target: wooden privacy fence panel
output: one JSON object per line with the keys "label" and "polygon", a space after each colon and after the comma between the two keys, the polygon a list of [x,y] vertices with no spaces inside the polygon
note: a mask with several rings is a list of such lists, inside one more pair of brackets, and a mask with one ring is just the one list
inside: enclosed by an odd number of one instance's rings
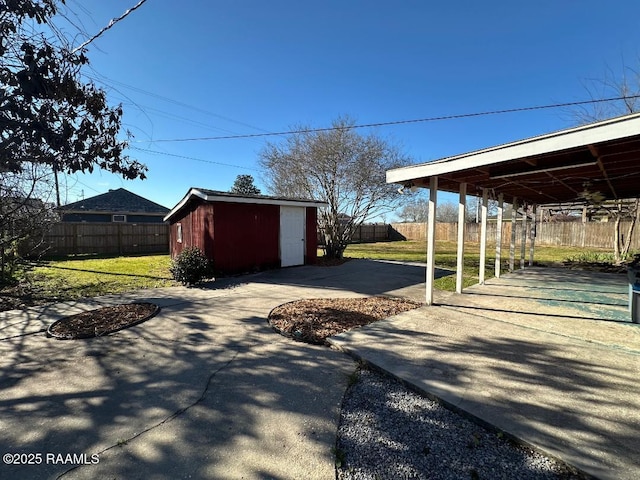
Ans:
{"label": "wooden privacy fence panel", "polygon": [[54,255],[83,254],[124,254],[147,253],[169,253],[169,225],[156,223],[76,223],[56,223],[45,237],[45,243],[48,247],[45,254]]}
{"label": "wooden privacy fence panel", "polygon": [[352,239],[352,243],[361,243],[370,242],[385,241],[389,239],[388,225],[384,224],[363,224],[358,227]]}
{"label": "wooden privacy fence panel", "polygon": [[[541,245],[572,246],[598,248],[613,248],[615,226],[613,222],[542,222],[537,222],[535,243]],[[426,240],[426,223],[395,223],[390,225],[396,236],[410,240]],[[442,223],[436,225],[436,240],[457,242],[457,223]],[[480,225],[475,223],[466,224],[465,241],[480,243]],[[510,243],[512,225],[510,221],[504,221],[502,232],[502,244]],[[631,244],[631,250],[640,250],[640,225],[633,233]],[[489,241],[494,242],[496,235],[496,222],[487,224],[487,233]],[[516,224],[516,237],[520,242],[521,234],[521,224],[519,220]],[[621,231],[625,236],[630,224],[622,222],[620,226]],[[527,224],[527,235],[530,235],[530,224]]]}
{"label": "wooden privacy fence panel", "polygon": [[[400,240],[402,237],[393,238],[390,236],[391,226],[387,224],[361,224],[356,230],[352,238],[351,243],[362,243],[395,240]],[[324,237],[321,230],[318,228],[317,237],[318,245],[324,245]]]}

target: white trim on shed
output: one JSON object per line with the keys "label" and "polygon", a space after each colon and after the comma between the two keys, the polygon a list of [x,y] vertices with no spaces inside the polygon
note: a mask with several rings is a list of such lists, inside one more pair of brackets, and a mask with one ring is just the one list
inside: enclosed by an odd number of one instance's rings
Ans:
{"label": "white trim on shed", "polygon": [[327,207],[327,203],[314,200],[288,198],[260,195],[253,196],[233,194],[231,193],[207,190],[198,188],[191,188],[182,200],[164,217],[164,221],[167,221],[178,212],[194,197],[196,197],[208,202],[246,203],[251,204],[260,204],[299,207],[319,207],[317,208]]}

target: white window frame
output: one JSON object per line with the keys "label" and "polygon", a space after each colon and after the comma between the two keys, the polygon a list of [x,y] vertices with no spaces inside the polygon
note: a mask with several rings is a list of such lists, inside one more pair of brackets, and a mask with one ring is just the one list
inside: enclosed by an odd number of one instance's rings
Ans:
{"label": "white window frame", "polygon": [[[112,222],[121,223],[126,223],[127,219],[127,217],[126,215],[118,214],[113,214],[112,217]],[[122,218],[121,220],[116,218]]]}
{"label": "white window frame", "polygon": [[177,230],[176,239],[177,243],[182,243],[183,241],[183,234],[181,222],[176,224]]}

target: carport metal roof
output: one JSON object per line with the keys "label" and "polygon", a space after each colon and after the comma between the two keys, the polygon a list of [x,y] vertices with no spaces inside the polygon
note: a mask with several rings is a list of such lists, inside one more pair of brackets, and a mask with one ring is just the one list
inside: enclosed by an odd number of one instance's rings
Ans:
{"label": "carport metal roof", "polygon": [[[426,303],[432,304],[435,266],[435,234],[437,191],[458,192],[460,196],[458,230],[458,241],[456,291],[461,294],[463,287],[464,243],[466,193],[477,194],[482,193],[482,224],[480,243],[479,283],[484,284],[487,243],[487,203],[490,191],[499,200],[495,263],[496,277],[500,276],[501,231],[503,210],[503,201],[534,206],[555,203],[591,203],[595,200],[620,199],[640,196],[640,114],[633,114],[608,120],[422,164],[387,171],[387,183],[398,183],[405,187],[426,187],[430,189],[427,234]],[[521,248],[521,266],[524,265],[524,254],[526,242],[525,228],[527,214],[525,209],[523,221]],[[515,235],[511,234],[510,269],[514,263]],[[530,265],[533,260],[533,237],[530,249]],[[512,222],[516,219],[514,210]]]}
{"label": "carport metal roof", "polygon": [[520,203],[542,204],[582,201],[595,198],[608,199],[622,199],[640,195],[640,114],[633,114],[574,128],[425,163],[387,171],[387,183],[397,183],[406,186],[429,187],[430,177],[438,177],[438,191],[458,192],[461,184],[466,182],[468,194],[477,194],[484,188],[493,192],[496,197],[502,193],[506,202],[511,203],[516,196]]}

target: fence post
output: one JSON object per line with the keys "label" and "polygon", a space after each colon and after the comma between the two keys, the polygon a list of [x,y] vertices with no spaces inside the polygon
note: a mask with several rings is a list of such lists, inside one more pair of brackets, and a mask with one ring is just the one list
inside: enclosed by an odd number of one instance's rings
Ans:
{"label": "fence post", "polygon": [[[78,224],[74,224],[72,234],[73,232],[72,248],[72,252],[70,253],[77,254],[78,254]],[[65,252],[66,255],[70,252]]]}
{"label": "fence post", "polygon": [[117,230],[118,250],[118,255],[122,255],[123,246],[122,245],[122,228],[123,224],[118,222],[117,226]]}
{"label": "fence post", "polygon": [[584,248],[585,247],[586,237],[586,232],[587,212],[587,205],[583,206],[582,216],[582,220],[581,237],[582,235],[581,243],[581,247]]}

